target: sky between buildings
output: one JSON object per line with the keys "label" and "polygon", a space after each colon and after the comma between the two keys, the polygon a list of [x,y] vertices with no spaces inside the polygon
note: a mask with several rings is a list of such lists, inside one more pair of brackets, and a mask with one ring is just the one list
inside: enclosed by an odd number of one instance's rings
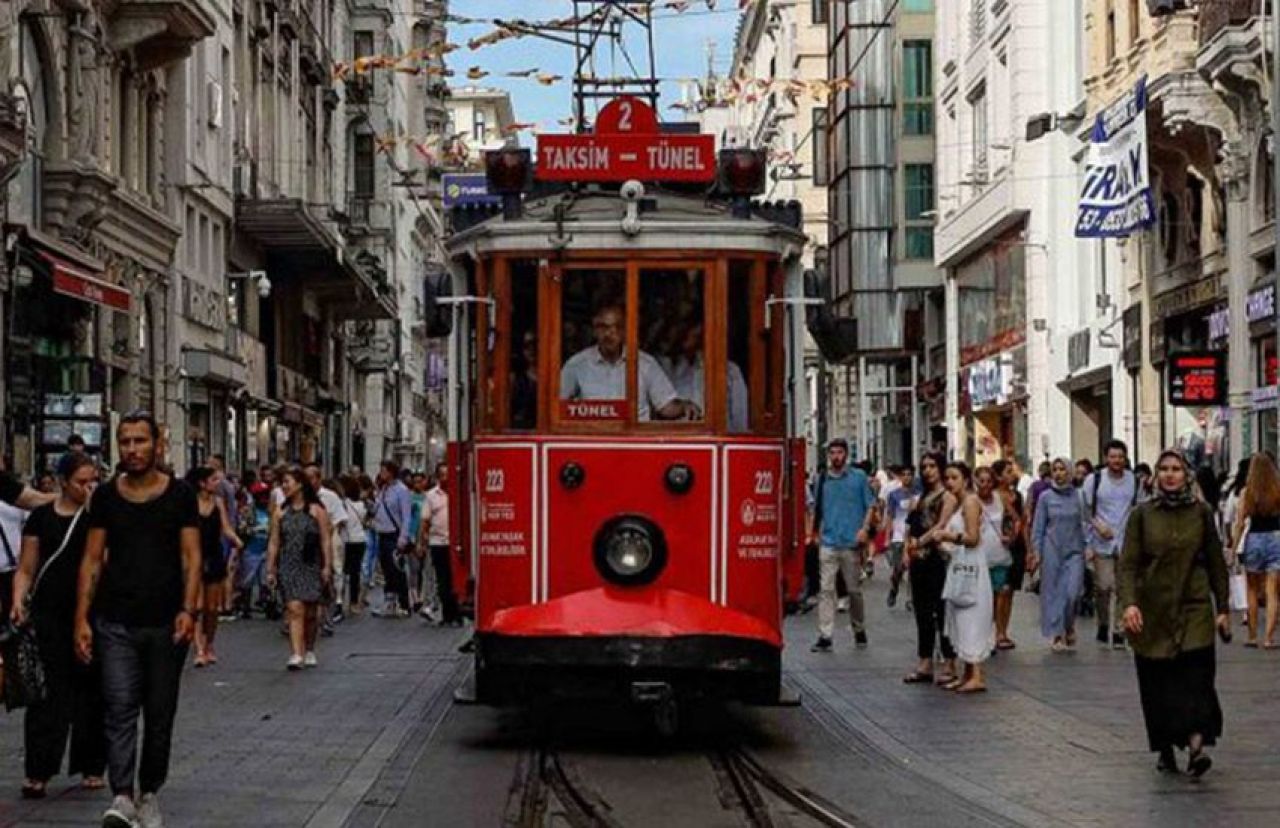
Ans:
{"label": "sky between buildings", "polygon": [[[511,94],[518,123],[538,123],[538,132],[564,132],[570,129],[555,122],[572,115],[571,83],[574,65],[574,48],[533,37],[513,39],[472,51],[465,46],[469,40],[494,31],[493,22],[478,24],[449,24],[449,40],[462,46],[447,57],[448,67],[455,72],[451,86],[472,85],[507,89]],[[686,114],[669,106],[681,100],[681,86],[675,79],[705,76],[708,66],[708,43],[715,43],[715,69],[725,75],[732,59],[733,38],[739,14],[736,0],[718,0],[710,10],[706,0],[692,0],[684,13],[657,8],[654,27],[656,74],[663,79],[660,118],[666,121],[686,120]],[[470,18],[539,21],[570,17],[575,13],[572,0],[450,0],[449,13]],[[612,77],[630,74],[621,52],[612,54],[607,45],[597,51],[596,76]],[[638,27],[631,26],[627,49],[638,68],[647,69],[647,50]],[[507,78],[501,73],[534,69],[564,78],[549,86],[531,78]],[[466,73],[474,66],[491,73],[478,81],[467,80]],[[532,145],[531,132],[523,132],[520,143]]]}

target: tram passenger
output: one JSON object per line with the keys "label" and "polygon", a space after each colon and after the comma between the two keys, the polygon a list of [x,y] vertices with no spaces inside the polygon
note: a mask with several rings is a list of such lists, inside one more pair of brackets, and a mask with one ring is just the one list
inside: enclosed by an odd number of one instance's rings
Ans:
{"label": "tram passenger", "polygon": [[[592,325],[596,343],[575,354],[566,361],[561,372],[560,394],[562,399],[587,400],[626,400],[625,317],[623,309],[615,304],[607,304],[597,309]],[[638,369],[639,420],[701,419],[702,414],[699,406],[679,398],[670,380],[656,360],[648,353],[640,351]]]}
{"label": "tram passenger", "polygon": [[514,359],[510,382],[511,392],[511,411],[510,422],[512,428],[528,430],[535,428],[537,423],[537,394],[538,376],[536,332],[529,330],[524,332],[521,341],[522,346],[520,355]]}
{"label": "tram passenger", "polygon": [[[705,384],[705,363],[702,349],[704,325],[700,320],[688,320],[677,332],[677,348],[674,356],[660,358],[660,364],[669,376],[676,391],[681,399],[690,401],[700,409],[704,408]],[[730,360],[727,364],[727,400],[729,432],[740,433],[747,431],[749,426],[748,390],[742,371],[736,363]]]}

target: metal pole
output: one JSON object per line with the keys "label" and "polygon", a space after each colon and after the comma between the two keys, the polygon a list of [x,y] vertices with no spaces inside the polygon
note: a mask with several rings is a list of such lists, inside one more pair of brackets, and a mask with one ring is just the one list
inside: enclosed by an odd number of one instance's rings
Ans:
{"label": "metal pole", "polygon": [[[1280,10],[1273,3],[1271,21],[1272,25],[1270,46],[1273,59],[1270,80],[1271,86],[1270,95],[1273,192],[1273,220],[1275,231],[1275,251],[1280,254],[1280,187],[1274,186],[1280,179],[1280,85],[1277,81],[1280,76],[1275,67],[1276,48],[1280,43]],[[1277,312],[1276,322],[1277,356],[1280,357],[1280,262],[1273,263],[1273,277],[1275,281],[1275,308]],[[1276,432],[1280,439],[1280,427]],[[1280,443],[1275,448],[1280,452]]]}

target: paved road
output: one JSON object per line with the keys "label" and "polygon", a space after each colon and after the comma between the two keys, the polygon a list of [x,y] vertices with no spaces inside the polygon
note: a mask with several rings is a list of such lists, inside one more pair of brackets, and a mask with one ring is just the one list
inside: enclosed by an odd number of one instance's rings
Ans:
{"label": "paved road", "polygon": [[[871,647],[858,652],[841,629],[833,654],[809,654],[814,616],[792,619],[787,680],[805,696],[801,709],[700,711],[676,743],[658,744],[645,723],[622,709],[580,709],[547,716],[450,705],[449,694],[467,668],[453,650],[465,632],[427,628],[417,621],[355,619],[322,645],[320,669],[300,674],[284,673],[285,644],[273,625],[258,621],[229,624],[220,636],[221,665],[186,674],[171,779],[163,794],[170,826],[342,826],[499,825],[521,815],[531,765],[551,760],[618,825],[741,825],[743,816],[726,779],[732,779],[734,750],[745,748],[769,770],[812,791],[861,825],[1264,825],[1280,812],[1280,719],[1274,715],[1280,683],[1280,655],[1231,647],[1220,651],[1219,685],[1228,725],[1212,774],[1200,783],[1157,776],[1145,747],[1130,657],[1088,645],[1071,655],[1053,655],[1036,639],[1033,596],[1020,595],[1016,609],[1017,650],[993,662],[988,695],[963,698],[899,681],[911,661],[913,626],[907,611],[884,609],[882,574],[869,587]],[[21,777],[21,717],[0,714],[0,826],[92,825],[106,802],[105,794],[82,792],[57,779],[44,803],[23,803],[15,797]],[[767,805],[784,820],[791,811],[784,801]],[[557,824],[555,795],[546,809],[548,824]]]}

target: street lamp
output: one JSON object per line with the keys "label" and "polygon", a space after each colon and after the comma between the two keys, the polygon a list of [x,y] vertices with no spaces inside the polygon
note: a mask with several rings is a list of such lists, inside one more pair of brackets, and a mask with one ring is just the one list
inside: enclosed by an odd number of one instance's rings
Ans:
{"label": "street lamp", "polygon": [[226,274],[226,278],[230,281],[245,279],[256,283],[258,295],[263,299],[269,298],[272,290],[272,284],[266,272],[262,270],[251,270],[251,271],[240,273],[230,273]]}

